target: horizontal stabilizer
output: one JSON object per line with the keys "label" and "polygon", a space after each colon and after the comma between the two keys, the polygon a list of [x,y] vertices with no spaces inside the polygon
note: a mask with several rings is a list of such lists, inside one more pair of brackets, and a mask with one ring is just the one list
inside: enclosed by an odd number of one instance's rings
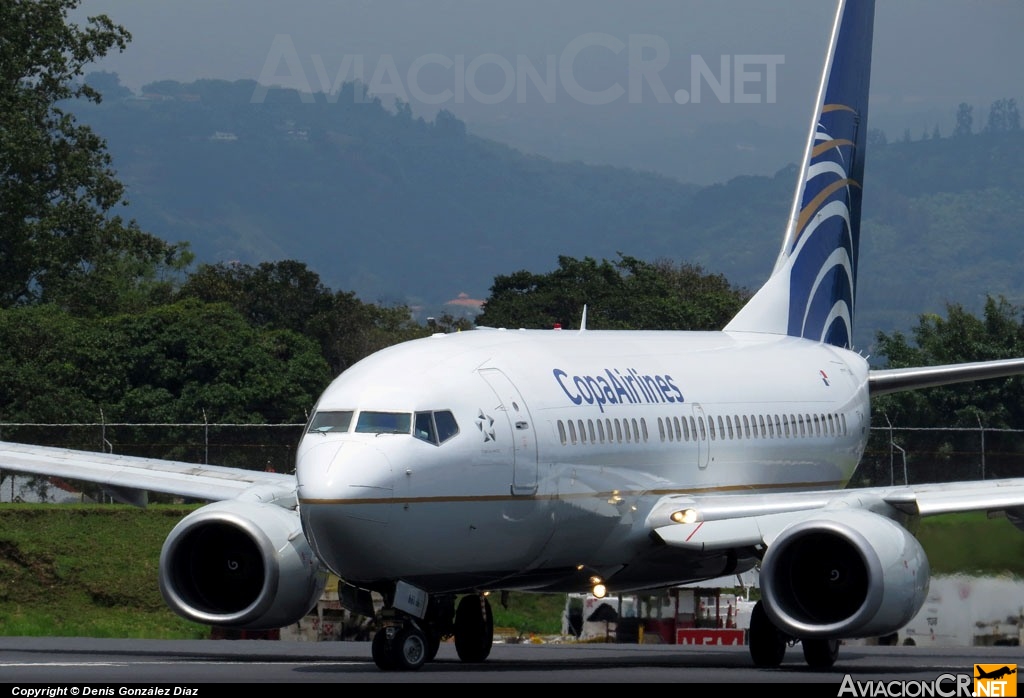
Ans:
{"label": "horizontal stabilizer", "polygon": [[874,370],[869,372],[869,389],[871,397],[902,391],[988,379],[1007,377],[1024,373],[1024,358],[1010,359],[920,367]]}

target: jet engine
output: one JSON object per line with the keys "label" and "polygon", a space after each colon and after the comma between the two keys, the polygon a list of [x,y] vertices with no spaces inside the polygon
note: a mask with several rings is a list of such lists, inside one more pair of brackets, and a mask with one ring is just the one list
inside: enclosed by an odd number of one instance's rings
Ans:
{"label": "jet engine", "polygon": [[182,519],[166,539],[161,552],[159,580],[161,593],[172,610],[187,619],[203,624],[244,629],[272,629],[295,623],[316,606],[326,583],[326,573],[306,541],[297,512],[273,504],[232,500],[206,505]]}
{"label": "jet engine", "polygon": [[813,515],[789,526],[770,544],[762,562],[760,580],[766,613],[779,630],[795,638],[855,638],[886,635],[907,624],[921,608],[926,598],[930,576],[930,567],[924,550],[910,532],[892,520],[866,510],[841,509]]}

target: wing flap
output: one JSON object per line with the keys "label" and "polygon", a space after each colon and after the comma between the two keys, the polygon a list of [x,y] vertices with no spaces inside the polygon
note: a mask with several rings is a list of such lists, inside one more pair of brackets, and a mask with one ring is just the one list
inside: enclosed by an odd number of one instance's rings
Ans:
{"label": "wing flap", "polygon": [[49,447],[36,446],[0,441],[0,469],[32,474],[99,483],[118,491],[129,489],[157,492],[213,501],[237,498],[247,492],[258,493],[259,498],[279,500],[295,493],[295,479],[292,475],[244,470],[244,469]]}

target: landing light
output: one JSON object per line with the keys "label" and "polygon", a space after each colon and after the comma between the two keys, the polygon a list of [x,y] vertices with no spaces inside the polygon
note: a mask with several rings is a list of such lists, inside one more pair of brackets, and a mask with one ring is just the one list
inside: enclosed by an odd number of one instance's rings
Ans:
{"label": "landing light", "polygon": [[597,598],[604,598],[607,594],[607,589],[604,584],[596,584],[592,589],[592,595]]}
{"label": "landing light", "polygon": [[675,512],[669,517],[673,522],[685,524],[691,524],[697,521],[698,515],[696,510],[692,509],[687,509]]}

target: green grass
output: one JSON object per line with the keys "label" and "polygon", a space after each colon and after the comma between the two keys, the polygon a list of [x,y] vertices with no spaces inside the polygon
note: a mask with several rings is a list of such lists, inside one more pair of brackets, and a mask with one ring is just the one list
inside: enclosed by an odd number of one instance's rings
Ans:
{"label": "green grass", "polygon": [[983,513],[948,514],[923,520],[917,536],[928,555],[933,575],[960,573],[983,575],[1010,575],[1024,578],[1024,533],[1004,518],[989,519]]}
{"label": "green grass", "polygon": [[[158,562],[163,541],[173,526],[196,506],[152,505],[146,510],[116,505],[44,505],[16,504],[0,506],[0,636],[70,636],[136,638],[191,639],[210,637],[210,627],[183,621],[166,607],[158,588]],[[1004,519],[990,520],[980,513],[924,519],[917,534],[930,558],[933,574],[964,572],[980,574],[1006,574],[1024,577],[1024,534]],[[511,593],[507,609],[492,595],[495,627],[515,629],[522,636],[559,634],[565,595]]]}

